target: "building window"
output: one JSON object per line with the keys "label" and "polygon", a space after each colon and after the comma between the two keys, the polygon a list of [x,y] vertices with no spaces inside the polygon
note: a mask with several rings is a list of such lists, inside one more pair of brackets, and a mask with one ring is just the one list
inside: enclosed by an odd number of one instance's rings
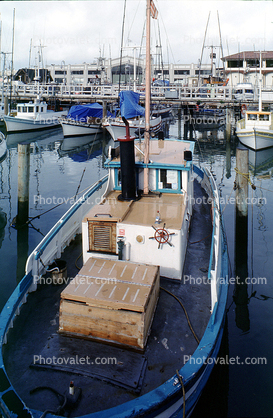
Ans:
{"label": "building window", "polygon": [[231,60],[233,61],[228,61],[227,63],[227,67],[230,68],[239,68],[243,67],[243,60],[234,60],[236,61]]}
{"label": "building window", "polygon": [[247,66],[252,67],[259,67],[260,63],[260,60],[258,59],[247,59],[246,62]]}
{"label": "building window", "polygon": [[177,75],[189,75],[190,73],[190,71],[188,70],[174,70],[174,74]]}
{"label": "building window", "polygon": [[273,67],[273,60],[266,60],[266,67]]}

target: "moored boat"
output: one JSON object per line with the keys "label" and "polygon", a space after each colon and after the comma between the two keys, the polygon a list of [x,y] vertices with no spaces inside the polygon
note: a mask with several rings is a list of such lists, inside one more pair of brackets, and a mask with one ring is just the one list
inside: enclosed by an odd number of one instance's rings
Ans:
{"label": "moored boat", "polygon": [[[140,94],[132,91],[121,91],[119,95],[120,99],[120,113],[122,116],[113,117],[108,117],[103,123],[103,125],[109,133],[114,141],[115,141],[120,137],[125,135],[126,127],[122,117],[126,118],[129,124],[130,135],[135,135],[140,136],[144,134],[145,128],[145,109],[138,104],[140,96]],[[160,131],[162,125],[161,120],[161,116],[153,117],[151,116],[149,121],[150,129],[151,133],[156,134]],[[150,109],[149,114],[150,116]]]}
{"label": "moored boat", "polygon": [[[0,319],[1,350],[0,355],[1,378],[0,405],[1,413],[6,417],[60,416],[69,413],[75,417],[151,417],[190,416],[205,386],[217,357],[224,328],[228,283],[228,268],[227,247],[218,192],[214,178],[209,172],[193,166],[194,143],[190,141],[149,139],[149,115],[147,111],[145,123],[145,139],[136,141],[130,134],[129,125],[125,117],[126,135],[119,138],[119,147],[110,150],[106,163],[109,173],[89,188],[47,234],[28,258],[24,277],[3,309]],[[76,271],[74,261],[82,249],[83,256],[80,271]],[[152,3],[147,0],[147,34]],[[149,80],[146,89],[146,105],[149,109]],[[189,314],[191,321],[184,316],[185,304]],[[207,272],[200,281],[200,271]],[[192,247],[187,251],[189,236]]]}
{"label": "moored boat", "polygon": [[[62,126],[63,132],[64,137],[68,137],[77,136],[97,134],[103,131],[102,130],[103,106],[98,103],[92,103],[90,104],[82,104],[72,106],[65,118],[61,118],[60,122]],[[107,115],[108,117],[112,116],[108,110]]]}
{"label": "moored boat", "polygon": [[7,115],[3,116],[6,127],[7,133],[12,133],[28,131],[49,129],[58,127],[60,124],[58,118],[65,115],[68,111],[58,111],[48,110],[47,104],[45,102],[41,102],[38,96],[34,102],[30,102],[17,105],[17,112],[16,116],[11,116]]}
{"label": "moored boat", "polygon": [[273,125],[272,112],[268,112],[260,110],[256,111],[245,111],[244,118],[238,121],[236,125],[236,133],[241,143],[246,146],[254,150],[259,150],[271,147],[273,146]]}

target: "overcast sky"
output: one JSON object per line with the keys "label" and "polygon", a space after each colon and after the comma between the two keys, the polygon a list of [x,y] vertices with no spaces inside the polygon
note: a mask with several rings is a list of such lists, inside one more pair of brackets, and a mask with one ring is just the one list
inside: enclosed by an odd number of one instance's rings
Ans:
{"label": "overcast sky", "polygon": [[[33,47],[43,44],[43,64],[60,64],[64,61],[65,65],[85,62],[92,63],[100,54],[106,57],[117,58],[120,54],[124,0],[91,0],[87,1],[0,1],[1,23],[1,52],[12,52],[12,42],[13,11],[15,8],[15,30],[14,69],[28,66],[30,46],[32,41],[31,65],[34,66],[34,59],[37,49]],[[224,56],[246,50],[273,50],[273,6],[272,1],[209,1],[153,0],[159,12],[158,20],[152,20],[152,45],[159,43],[158,27],[159,29],[165,63],[197,63],[200,58],[209,12],[210,16],[205,46],[219,46],[220,42],[217,12],[218,10]],[[146,0],[126,0],[125,45],[140,46],[145,16]],[[209,63],[209,48],[204,48],[203,63]],[[219,57],[219,48],[214,50]]]}

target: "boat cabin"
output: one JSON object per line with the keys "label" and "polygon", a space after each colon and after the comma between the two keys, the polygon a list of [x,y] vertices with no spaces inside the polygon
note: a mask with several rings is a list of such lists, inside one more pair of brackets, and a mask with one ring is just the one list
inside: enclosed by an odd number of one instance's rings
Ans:
{"label": "boat cabin", "polygon": [[272,129],[272,114],[271,112],[261,111],[246,111],[245,114],[245,127],[248,128],[252,128],[256,126],[259,126],[259,128]]}
{"label": "boat cabin", "polygon": [[33,102],[18,104],[17,107],[17,117],[22,118],[34,118],[41,113],[44,114],[47,112],[47,104],[44,102],[37,101]]}
{"label": "boat cabin", "polygon": [[[84,219],[82,224],[83,240],[83,260],[85,264],[90,257],[106,257],[115,260],[123,260],[159,266],[161,276],[181,280],[187,241],[187,236],[190,218],[193,192],[192,171],[192,156],[194,143],[189,141],[159,140],[150,140],[149,185],[150,193],[145,196],[142,192],[144,185],[144,143],[136,141],[134,148],[134,160],[131,164],[126,157],[130,171],[124,175],[121,165],[121,155],[116,150],[104,165],[109,168],[109,177],[107,190],[101,201],[93,207]],[[124,185],[127,181],[126,190]]]}

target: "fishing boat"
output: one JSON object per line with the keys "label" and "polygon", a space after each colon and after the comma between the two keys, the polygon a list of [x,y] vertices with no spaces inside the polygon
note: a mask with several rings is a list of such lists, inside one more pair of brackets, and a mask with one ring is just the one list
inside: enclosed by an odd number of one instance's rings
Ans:
{"label": "fishing boat", "polygon": [[7,133],[12,133],[37,130],[51,129],[60,126],[60,123],[58,118],[67,114],[67,111],[57,111],[49,110],[46,103],[40,100],[40,97],[37,97],[34,102],[30,102],[21,104],[17,104],[17,112],[16,116],[8,116],[10,115],[3,116],[6,127]]}
{"label": "fishing boat", "polygon": [[273,123],[272,112],[259,110],[255,111],[246,111],[243,119],[239,120],[236,125],[236,133],[241,143],[251,149],[256,150],[260,150],[271,147],[273,146]]}
{"label": "fishing boat", "polygon": [[[125,135],[126,127],[121,115],[126,118],[129,124],[130,135],[134,135],[136,134],[139,136],[143,135],[145,128],[145,109],[138,104],[140,96],[140,94],[136,92],[130,91],[122,91],[119,93],[120,103],[120,115],[115,117],[108,117],[103,123],[103,125],[109,133],[115,142],[120,137]],[[149,128],[152,134],[156,135],[161,129],[162,124],[161,121],[161,116],[153,117],[152,115],[149,120]],[[149,114],[150,116],[150,109]]]}
{"label": "fishing boat", "polygon": [[260,63],[259,86],[259,101],[258,110],[247,110],[247,105],[245,104],[242,105],[243,114],[243,118],[237,121],[236,128],[236,133],[241,143],[247,147],[254,150],[260,150],[268,148],[273,146],[273,121],[272,116],[273,112],[269,111],[263,111],[262,106],[262,76],[261,72],[262,60],[262,54],[260,51]]}
{"label": "fishing boat", "polygon": [[[103,106],[98,103],[93,103],[89,104],[78,105],[72,106],[65,118],[60,118],[60,122],[62,126],[63,132],[64,137],[68,137],[77,136],[97,134],[102,132]],[[113,115],[107,110],[107,118]]]}
{"label": "fishing boat", "polygon": [[[130,135],[129,123],[123,115],[127,133],[119,139],[119,146],[109,149],[107,164],[108,174],[91,186],[48,233],[28,258],[24,277],[5,306],[0,317],[1,354],[0,359],[0,411],[6,417],[71,416],[101,418],[190,416],[205,386],[217,357],[224,328],[228,283],[228,268],[227,247],[218,192],[214,178],[208,170],[193,165],[194,142],[171,139],[150,139],[148,111],[145,122],[145,138],[137,140]],[[147,0],[146,50],[149,50],[151,1]],[[146,106],[150,107],[149,98],[150,77],[146,77]],[[82,250],[82,264],[77,271],[74,261]],[[191,251],[186,250],[190,239]],[[149,75],[150,59],[146,66]]]}

